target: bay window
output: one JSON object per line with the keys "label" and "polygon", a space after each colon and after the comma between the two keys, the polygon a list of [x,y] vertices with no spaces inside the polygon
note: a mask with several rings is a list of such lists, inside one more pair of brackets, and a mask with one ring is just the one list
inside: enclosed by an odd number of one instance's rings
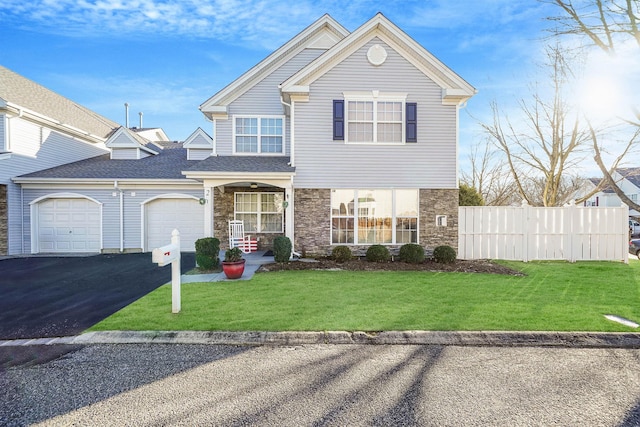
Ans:
{"label": "bay window", "polygon": [[377,189],[367,190],[337,189],[332,191],[331,202],[332,244],[395,244],[418,243],[418,190],[401,190]]}

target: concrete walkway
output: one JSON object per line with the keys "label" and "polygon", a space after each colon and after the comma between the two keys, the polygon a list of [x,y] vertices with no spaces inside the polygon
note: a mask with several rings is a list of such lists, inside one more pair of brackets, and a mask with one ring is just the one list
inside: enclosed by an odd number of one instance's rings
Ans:
{"label": "concrete walkway", "polygon": [[[245,269],[241,279],[227,279],[223,272],[207,274],[181,275],[181,283],[206,282],[233,281],[242,280],[250,280],[261,265],[274,262],[274,256],[265,256],[266,251],[257,251],[249,254],[243,254],[243,258],[245,259]],[[223,260],[225,255],[225,251],[220,251],[220,260]]]}

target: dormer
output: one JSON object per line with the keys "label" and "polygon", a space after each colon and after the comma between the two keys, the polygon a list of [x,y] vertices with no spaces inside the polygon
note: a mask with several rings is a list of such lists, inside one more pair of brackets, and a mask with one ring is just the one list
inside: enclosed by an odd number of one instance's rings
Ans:
{"label": "dormer", "polygon": [[111,151],[111,159],[126,159],[130,160],[135,159],[141,159],[153,155],[157,155],[160,148],[150,143],[145,139],[123,127],[120,127],[111,135],[105,144]]}
{"label": "dormer", "polygon": [[199,128],[191,134],[184,142],[183,147],[187,149],[187,160],[202,160],[214,154],[214,145],[213,140],[205,131]]}
{"label": "dormer", "polygon": [[140,136],[150,141],[157,142],[167,142],[171,141],[167,135],[162,128],[138,128],[134,127],[130,129]]}

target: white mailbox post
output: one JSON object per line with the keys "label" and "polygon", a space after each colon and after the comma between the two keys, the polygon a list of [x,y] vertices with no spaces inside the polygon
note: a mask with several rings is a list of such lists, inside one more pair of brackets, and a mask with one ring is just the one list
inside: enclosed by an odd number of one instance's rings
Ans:
{"label": "white mailbox post", "polygon": [[172,233],[171,244],[157,248],[152,250],[152,262],[156,263],[161,267],[171,263],[172,269],[172,313],[179,313],[181,309],[181,302],[180,289],[181,283],[180,260],[180,239],[178,230],[174,229]]}

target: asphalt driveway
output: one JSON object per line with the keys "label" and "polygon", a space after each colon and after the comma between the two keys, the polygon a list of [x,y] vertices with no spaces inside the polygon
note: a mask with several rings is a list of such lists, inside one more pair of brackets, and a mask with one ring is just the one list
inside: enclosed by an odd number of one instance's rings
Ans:
{"label": "asphalt driveway", "polygon": [[[171,266],[161,268],[152,262],[150,253],[133,254],[107,254],[83,257],[40,257],[12,258],[0,260],[0,339],[50,337],[76,335],[163,284],[171,281]],[[182,257],[182,273],[186,272],[195,265],[194,253],[184,253]]]}

